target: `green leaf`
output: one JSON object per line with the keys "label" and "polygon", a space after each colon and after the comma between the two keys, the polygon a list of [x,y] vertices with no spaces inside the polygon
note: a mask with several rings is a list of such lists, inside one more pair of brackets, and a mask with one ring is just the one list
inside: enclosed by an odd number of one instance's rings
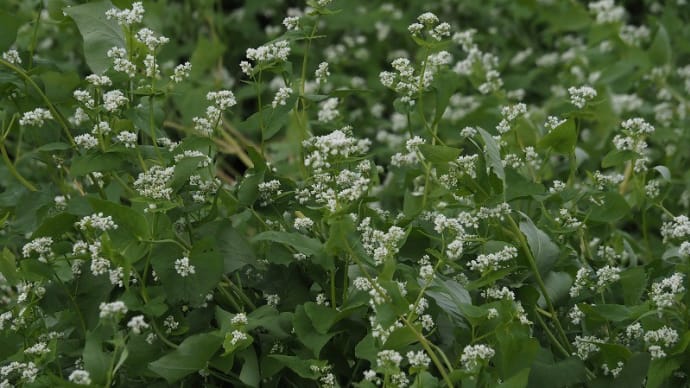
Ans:
{"label": "green leaf", "polygon": [[490,134],[481,128],[477,128],[484,142],[485,146],[485,158],[487,163],[493,170],[497,177],[498,177],[503,181],[505,181],[505,174],[500,153],[499,148],[496,142]]}
{"label": "green leaf", "polygon": [[232,331],[225,334],[225,336],[222,347],[225,351],[223,356],[226,356],[247,348],[252,344],[254,340],[252,336],[246,333],[245,332],[246,338],[238,340],[234,340],[234,336]]}
{"label": "green leaf", "polygon": [[15,41],[17,36],[17,31],[21,24],[21,20],[16,15],[10,14],[4,11],[0,10],[0,52],[4,52],[8,50],[12,45]]}
{"label": "green leaf", "polygon": [[[547,274],[544,280],[546,290],[552,302],[557,305],[559,301],[566,297],[573,282],[572,276],[566,272],[558,272],[552,271]],[[540,295],[538,303],[541,307],[545,307],[547,305],[543,295]]]}
{"label": "green leaf", "polygon": [[149,369],[165,379],[169,384],[173,383],[190,374],[195,373],[206,367],[207,363],[213,356],[220,347],[223,339],[215,332],[192,335],[186,338],[176,349],[155,361],[149,364]]}
{"label": "green leaf", "polygon": [[266,165],[264,160],[257,152],[250,148],[248,153],[254,164],[253,168],[252,168],[245,173],[244,178],[239,185],[237,196],[240,204],[246,206],[251,206],[256,200],[259,194],[258,189],[258,185],[263,182],[266,169]]}
{"label": "green leaf", "polygon": [[650,357],[649,353],[635,353],[626,361],[624,366],[618,377],[608,383],[608,387],[614,388],[618,388],[641,387],[646,375],[650,361]]}
{"label": "green leaf", "polygon": [[223,260],[223,269],[224,273],[232,273],[246,265],[257,266],[257,259],[253,248],[247,239],[228,220],[224,220],[207,224],[198,229],[198,235],[201,239],[206,236],[213,236],[217,251],[219,252]]}
{"label": "green leaf", "polygon": [[552,268],[559,256],[559,248],[550,238],[546,233],[536,227],[530,218],[523,214],[524,221],[520,222],[520,229],[527,239],[528,244],[534,257],[540,273],[545,274]]}
{"label": "green leaf", "polygon": [[527,386],[530,372],[530,368],[525,368],[518,373],[509,378],[499,385],[498,384],[498,388],[523,388]]}
{"label": "green leaf", "polygon": [[522,175],[512,169],[506,169],[506,179],[505,200],[510,201],[517,198],[532,197],[543,194],[545,192],[545,188],[542,184],[533,182],[527,179]]}
{"label": "green leaf", "polygon": [[596,304],[592,305],[582,305],[582,311],[589,317],[593,315],[612,322],[618,322],[630,319],[632,314],[630,309],[624,305],[608,304]]}
{"label": "green leaf", "polygon": [[640,156],[636,152],[629,150],[612,150],[604,157],[601,163],[603,168],[618,166],[622,164],[623,162],[635,159]]}
{"label": "green leaf", "polygon": [[4,247],[2,252],[0,255],[0,272],[4,277],[9,284],[10,285],[15,285],[19,279],[17,275],[17,267],[14,254],[6,247]]}
{"label": "green leaf", "polygon": [[661,386],[672,374],[675,371],[679,368],[680,364],[678,360],[671,358],[664,358],[660,359],[656,359],[651,361],[647,375],[647,383],[646,388],[656,388]]}
{"label": "green leaf", "polygon": [[[435,277],[433,282],[427,289],[425,293],[433,299],[441,308],[456,324],[465,325],[465,318],[472,322],[473,316],[467,314],[467,310],[462,307],[466,305],[471,307],[472,301],[468,291],[459,283],[453,280],[447,280],[443,281]],[[482,311],[481,316],[485,315]]]}
{"label": "green leaf", "polygon": [[671,63],[672,49],[668,33],[665,27],[660,24],[654,39],[648,51],[650,62],[657,66],[661,66]]}
{"label": "green leaf", "polygon": [[95,212],[103,212],[105,216],[111,216],[113,220],[119,227],[109,233],[113,235],[117,233],[121,233],[141,239],[151,239],[151,232],[147,220],[141,212],[135,210],[130,207],[93,197],[89,197],[88,200]]}
{"label": "green leaf", "polygon": [[422,144],[418,146],[420,151],[426,160],[434,165],[447,163],[455,160],[459,157],[462,151],[458,148],[440,145]]}
{"label": "green leaf", "polygon": [[631,213],[630,212],[630,208],[624,197],[616,192],[605,192],[602,196],[597,198],[597,201],[601,204],[593,204],[590,209],[588,219],[596,222],[611,223],[616,221]]}
{"label": "green leaf", "polygon": [[555,388],[575,386],[579,383],[586,381],[585,366],[582,360],[575,357],[571,357],[554,364],[548,364],[540,362],[535,362],[531,368],[528,387],[538,388],[541,387],[551,387]]}
{"label": "green leaf", "polygon": [[78,27],[84,43],[84,54],[87,64],[93,73],[100,74],[106,71],[112,65],[112,60],[106,56],[107,51],[113,47],[126,47],[122,30],[115,20],[107,20],[105,15],[106,11],[114,7],[110,1],[100,1],[74,6],[64,8],[64,12],[74,20]]}
{"label": "green leaf", "polygon": [[322,348],[336,333],[331,333],[325,334],[319,333],[306,313],[303,305],[298,305],[293,316],[293,326],[300,342],[308,349],[309,349],[314,357],[318,358]]}
{"label": "green leaf", "polygon": [[101,327],[96,331],[87,333],[85,342],[82,354],[82,358],[84,362],[84,367],[89,373],[94,383],[104,383],[109,369],[110,359],[112,357],[103,350],[103,341],[108,335],[105,328]]}
{"label": "green leaf", "polygon": [[288,245],[305,254],[308,256],[315,256],[323,253],[323,245],[319,240],[311,238],[299,233],[293,232],[267,231],[258,234],[252,238],[251,242],[264,241],[269,241]]}
{"label": "green leaf", "polygon": [[295,356],[288,356],[284,355],[270,354],[269,357],[278,361],[284,366],[290,369],[298,375],[306,379],[317,380],[321,373],[316,371],[311,366],[316,366],[321,367],[325,366],[327,361],[323,360],[316,360],[302,359]]}
{"label": "green leaf", "polygon": [[253,348],[249,348],[236,355],[240,358],[244,360],[244,362],[239,377],[242,382],[250,387],[259,387],[261,378],[258,362],[255,350]]}
{"label": "green leaf", "polygon": [[539,141],[538,145],[543,148],[551,148],[558,153],[567,154],[573,152],[577,143],[577,134],[574,119],[570,118],[560,125],[552,129]]}
{"label": "green leaf", "polygon": [[120,152],[107,152],[105,153],[91,153],[84,155],[78,155],[73,158],[70,170],[70,174],[75,177],[85,176],[86,175],[93,172],[105,172],[118,170],[123,167],[130,156],[128,154]]}

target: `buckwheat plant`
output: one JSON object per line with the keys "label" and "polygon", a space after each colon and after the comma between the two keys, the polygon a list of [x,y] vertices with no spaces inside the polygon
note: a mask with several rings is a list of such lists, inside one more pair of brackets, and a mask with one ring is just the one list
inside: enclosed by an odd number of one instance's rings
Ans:
{"label": "buckwheat plant", "polygon": [[373,2],[330,0],[233,4],[212,1],[70,2],[8,0],[0,4],[0,130],[0,387],[68,386],[399,387],[522,387],[621,386],[675,387],[688,385],[690,243],[689,106],[690,73],[687,22],[690,12],[685,1],[500,1],[494,0]]}

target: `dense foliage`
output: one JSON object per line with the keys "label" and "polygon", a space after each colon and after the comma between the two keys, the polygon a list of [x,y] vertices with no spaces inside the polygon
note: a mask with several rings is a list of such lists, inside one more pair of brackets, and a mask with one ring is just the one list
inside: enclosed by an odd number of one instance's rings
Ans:
{"label": "dense foliage", "polygon": [[0,188],[0,387],[108,386],[391,387],[640,387],[687,387],[689,379],[690,172],[689,100],[690,86],[690,9],[685,0],[653,1],[498,0],[378,1],[310,0],[293,8],[281,0],[252,0],[240,5],[214,0],[145,1],[4,0],[0,5]]}

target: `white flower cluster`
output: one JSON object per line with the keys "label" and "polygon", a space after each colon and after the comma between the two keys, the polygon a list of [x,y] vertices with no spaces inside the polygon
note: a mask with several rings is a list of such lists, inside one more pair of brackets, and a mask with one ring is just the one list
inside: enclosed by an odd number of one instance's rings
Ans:
{"label": "white flower cluster", "polygon": [[663,238],[664,243],[665,243],[672,239],[680,239],[690,237],[690,217],[683,215],[672,218],[674,219],[663,223],[660,231]]}
{"label": "white flower cluster", "polygon": [[328,62],[321,62],[318,66],[317,70],[315,71],[315,75],[316,81],[320,84],[324,84],[327,80],[327,79],[330,75],[329,66]]}
{"label": "white flower cluster", "polygon": [[[289,41],[285,40],[280,40],[255,48],[250,48],[246,50],[246,57],[257,64],[276,62],[283,62],[288,60],[291,50]],[[247,61],[242,61],[240,64],[241,69],[247,76],[251,76],[253,71],[253,66]]]}
{"label": "white flower cluster", "polygon": [[367,217],[362,220],[357,229],[360,231],[363,248],[373,258],[375,265],[382,265],[386,259],[397,254],[400,244],[405,237],[405,233],[403,229],[397,226],[391,226],[387,232],[385,232],[375,229],[371,226],[371,218]]}
{"label": "white flower cluster", "polygon": [[661,329],[647,331],[644,335],[644,340],[653,359],[658,359],[666,357],[666,352],[663,350],[672,346],[679,341],[679,336],[677,331],[664,325]]}
{"label": "white flower cluster", "polygon": [[401,362],[402,362],[403,358],[401,354],[394,350],[385,350],[378,352],[377,356],[376,363],[379,368],[388,368],[392,367],[396,369],[399,368]]}
{"label": "white flower cluster", "polygon": [[122,91],[118,90],[112,90],[103,94],[103,108],[108,112],[113,112],[117,110],[126,105],[129,101]]}
{"label": "white flower cluster", "polygon": [[46,109],[41,108],[37,108],[33,110],[23,113],[22,117],[19,120],[19,124],[23,126],[29,125],[38,127],[43,126],[46,120],[54,119],[50,111]]}
{"label": "white flower cluster", "polygon": [[415,165],[419,161],[422,156],[419,152],[418,146],[425,143],[424,139],[418,136],[414,137],[406,141],[406,147],[407,153],[397,153],[392,156],[390,162],[392,166],[400,167],[404,166]]}
{"label": "white flower cluster", "polygon": [[190,76],[192,68],[191,62],[185,62],[184,64],[180,64],[175,67],[172,74],[170,78],[173,82],[178,83],[182,82]]}
{"label": "white flower cluster", "polygon": [[339,101],[337,97],[331,97],[319,103],[319,110],[317,114],[318,121],[323,123],[327,123],[333,121],[340,116],[338,108]]}
{"label": "white flower cluster", "polygon": [[51,246],[53,243],[52,237],[39,237],[34,239],[22,247],[22,256],[26,258],[30,257],[31,253],[35,252],[39,255],[38,260],[46,263],[48,257],[52,256]]}
{"label": "white flower cluster", "polygon": [[478,367],[487,362],[495,355],[494,349],[487,345],[483,344],[478,344],[476,345],[469,345],[464,348],[460,360],[464,367],[467,371],[476,372]]}
{"label": "white flower cluster", "polygon": [[106,303],[104,302],[100,303],[99,308],[100,311],[99,316],[101,318],[105,318],[107,319],[120,316],[126,314],[128,310],[124,302],[120,301],[114,301],[116,302]]}
{"label": "white flower cluster", "polygon": [[135,334],[141,334],[144,330],[148,330],[149,326],[148,322],[147,324],[143,315],[139,315],[131,318],[127,324],[127,327]]}
{"label": "white flower cluster", "polygon": [[134,187],[140,195],[155,200],[160,200],[164,199],[169,200],[172,193],[173,189],[167,186],[174,174],[174,167],[169,167],[165,168],[158,166],[153,166],[147,171],[140,173],[134,183]]}
{"label": "white flower cluster", "polygon": [[314,172],[319,173],[331,168],[333,161],[341,161],[347,158],[360,155],[368,152],[371,141],[367,139],[357,139],[351,135],[351,129],[348,127],[333,131],[326,135],[313,137],[304,141],[303,146],[308,152],[305,157],[305,166],[311,168]]}
{"label": "white flower cluster", "polygon": [[80,230],[85,231],[89,228],[99,230],[105,232],[109,230],[113,230],[118,228],[118,225],[112,220],[112,216],[106,216],[101,212],[83,217],[75,224]]}
{"label": "white flower cluster", "polygon": [[604,174],[597,170],[593,173],[593,178],[596,184],[597,189],[602,190],[607,186],[616,185],[620,183],[624,180],[624,175],[617,173]]}
{"label": "white flower cluster", "polygon": [[587,102],[592,100],[593,98],[597,96],[597,91],[590,86],[585,85],[578,88],[572,87],[568,88],[568,92],[570,97],[570,102],[578,108],[580,109],[584,108]]}
{"label": "white flower cluster", "polygon": [[189,192],[194,202],[201,203],[205,202],[209,195],[211,195],[217,191],[221,186],[221,181],[217,178],[207,180],[203,180],[200,175],[192,175],[189,179],[189,185],[197,189]]}
{"label": "white flower cluster", "polygon": [[156,50],[160,46],[169,42],[169,38],[162,36],[157,37],[153,31],[148,28],[142,28],[137,32],[135,36],[137,40],[145,45],[152,52]]}
{"label": "white flower cluster", "polygon": [[[482,52],[474,42],[474,37],[476,30],[471,29],[464,31],[453,34],[453,41],[462,47],[463,51],[467,53],[466,58],[457,62],[453,68],[454,72],[460,75],[471,76],[478,76],[484,78],[483,82],[479,85],[478,90],[483,94],[487,94],[498,91],[503,87],[503,81],[499,73],[496,69],[498,65],[498,57],[490,53]],[[479,75],[477,69],[481,69]]]}
{"label": "white flower cluster", "polygon": [[[31,362],[26,363],[15,361],[13,361],[8,364],[1,367],[0,370],[0,378],[7,378],[14,373],[15,373],[22,379],[24,383],[33,383],[38,375],[39,370],[35,363]],[[3,380],[0,384],[1,386],[9,388],[14,387],[7,380]],[[21,384],[22,386],[26,384]]]}
{"label": "white flower cluster", "polygon": [[623,129],[623,134],[617,134],[612,141],[617,150],[631,150],[641,154],[646,150],[647,144],[644,137],[656,131],[654,127],[641,118],[634,118],[624,121],[621,125]]}
{"label": "white flower cluster", "polygon": [[311,229],[314,225],[314,221],[311,219],[307,217],[297,217],[299,218],[295,218],[294,222],[293,227],[297,230],[304,233]]}
{"label": "white flower cluster", "polygon": [[142,2],[136,2],[132,4],[132,9],[126,9],[120,10],[116,8],[112,8],[106,11],[105,15],[108,20],[112,19],[116,19],[118,23],[122,26],[128,27],[136,23],[141,23],[143,16],[145,12]]}
{"label": "white flower cluster", "polygon": [[517,249],[512,246],[506,246],[500,251],[492,253],[478,255],[477,258],[469,262],[468,265],[472,270],[484,273],[490,271],[494,271],[502,267],[507,262],[516,258],[518,253]]}
{"label": "white flower cluster", "polygon": [[92,85],[98,87],[107,86],[111,86],[112,84],[112,80],[107,76],[105,75],[91,74],[85,77],[86,81],[90,83]]}
{"label": "white flower cluster", "polygon": [[586,267],[581,267],[577,272],[575,280],[569,291],[570,297],[577,297],[586,289],[593,291],[600,292],[607,287],[619,280],[621,271],[619,267],[607,265],[596,270],[596,272]]}
{"label": "white flower cluster", "polygon": [[206,136],[210,136],[213,132],[220,122],[223,111],[237,104],[235,96],[230,90],[221,90],[221,91],[211,92],[207,93],[207,100],[212,102],[212,105],[207,107],[205,117],[193,117],[194,127],[196,131]]}
{"label": "white flower cluster", "polygon": [[590,2],[588,5],[590,12],[594,13],[596,17],[596,24],[602,24],[615,23],[623,20],[625,16],[625,9],[620,6],[616,6],[614,0],[600,0],[598,1]]}
{"label": "white flower cluster", "polygon": [[195,266],[191,264],[188,257],[183,257],[174,261],[174,266],[175,270],[179,276],[184,278],[189,276],[195,274]]}
{"label": "white flower cluster", "polygon": [[285,106],[287,101],[292,94],[293,93],[293,89],[289,87],[281,87],[276,94],[272,102],[272,106],[275,110],[279,105],[284,106]]}
{"label": "white flower cluster", "polygon": [[425,12],[417,17],[417,22],[412,24],[408,27],[408,31],[414,36],[420,36],[425,31],[433,40],[440,41],[445,38],[449,38],[451,33],[451,27],[449,23],[445,22],[439,23],[439,18],[434,14],[430,12]]}
{"label": "white flower cluster", "polygon": [[127,131],[123,131],[117,134],[116,138],[117,142],[121,143],[127,148],[135,148],[137,143],[137,138],[138,140],[137,134],[132,132]]}
{"label": "white flower cluster", "polygon": [[652,284],[651,290],[649,293],[649,298],[658,309],[671,307],[675,302],[676,297],[685,291],[684,282],[684,275],[681,273],[675,273],[670,276]]}
{"label": "white flower cluster", "polygon": [[572,353],[582,360],[586,360],[591,355],[600,351],[599,344],[606,342],[595,336],[583,336],[577,335],[573,344],[576,350]]}
{"label": "white flower cluster", "polygon": [[248,319],[245,313],[239,313],[232,317],[231,320],[231,324],[234,326],[240,326],[247,325],[248,323]]}
{"label": "white flower cluster", "polygon": [[22,62],[20,57],[18,51],[14,49],[11,49],[7,51],[2,53],[2,59],[14,65],[20,65]]}
{"label": "white flower cluster", "polygon": [[499,123],[496,128],[500,134],[504,134],[511,129],[511,124],[514,123],[517,118],[526,114],[527,108],[524,103],[520,103],[510,106],[505,106],[501,108],[502,119]]}
{"label": "white flower cluster", "polygon": [[638,47],[649,40],[651,34],[649,28],[643,25],[638,26],[630,25],[623,25],[619,31],[619,36],[624,43],[631,46]]}
{"label": "white flower cluster", "polygon": [[174,157],[174,161],[177,162],[187,158],[202,158],[197,165],[198,168],[207,167],[214,161],[211,158],[202,152],[197,150],[184,150],[183,152],[175,155]]}
{"label": "white flower cluster", "polygon": [[68,380],[71,382],[78,385],[92,385],[92,380],[88,371],[80,369],[76,369],[69,375]]}
{"label": "white flower cluster", "polygon": [[136,65],[128,59],[127,51],[123,48],[119,47],[113,47],[107,51],[106,55],[113,60],[113,70],[124,73],[128,75],[128,77],[133,78],[136,73]]}

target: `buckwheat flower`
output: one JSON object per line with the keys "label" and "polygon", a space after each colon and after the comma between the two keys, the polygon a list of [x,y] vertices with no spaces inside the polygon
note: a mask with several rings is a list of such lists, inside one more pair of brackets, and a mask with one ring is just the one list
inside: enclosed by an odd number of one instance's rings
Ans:
{"label": "buckwheat flower", "polygon": [[24,367],[24,368],[21,374],[22,379],[29,383],[33,383],[38,375],[39,370],[33,362],[28,362]]}
{"label": "buckwheat flower", "polygon": [[690,241],[685,241],[683,242],[682,242],[679,248],[679,254],[686,257],[690,256]]}
{"label": "buckwheat flower", "polygon": [[483,273],[489,271],[494,271],[502,267],[507,262],[516,258],[518,253],[516,248],[512,246],[506,246],[500,251],[492,253],[478,255],[477,258],[469,262],[468,265],[472,270]]}
{"label": "buckwheat flower", "polygon": [[684,275],[677,272],[670,276],[652,284],[651,290],[649,293],[649,298],[655,306],[660,309],[672,307],[675,302],[677,296],[681,295],[685,291],[684,282]]}
{"label": "buckwheat flower", "polygon": [[146,77],[156,78],[160,78],[159,66],[154,56],[150,54],[147,54],[144,60],[145,73]]}
{"label": "buckwheat flower", "polygon": [[330,302],[328,299],[327,295],[325,293],[321,293],[316,296],[316,300],[315,300],[318,305],[329,306],[330,306]]}
{"label": "buckwheat flower", "polygon": [[94,259],[93,257],[90,265],[90,269],[91,273],[95,276],[99,276],[109,272],[110,266],[110,261],[103,258],[98,257]]}
{"label": "buckwheat flower", "polygon": [[251,76],[253,69],[252,65],[249,62],[245,61],[241,61],[239,65],[241,70],[245,75],[250,76]]}
{"label": "buckwheat flower", "polygon": [[636,322],[626,327],[625,334],[628,340],[630,341],[635,340],[640,338],[644,335],[644,331],[640,323]]}
{"label": "buckwheat flower", "polygon": [[156,51],[154,50],[164,44],[169,42],[169,38],[162,36],[157,37],[153,31],[147,28],[142,28],[135,34],[135,38],[140,42],[147,46],[150,51]]}
{"label": "buckwheat flower", "polygon": [[593,177],[596,183],[597,189],[602,190],[607,186],[616,185],[620,183],[624,180],[624,175],[617,173],[603,174],[599,171],[595,171]]}
{"label": "buckwheat flower", "polygon": [[39,342],[26,349],[25,348],[24,353],[30,355],[39,356],[50,353],[50,350],[45,342]]}
{"label": "buckwheat flower", "polygon": [[124,302],[120,301],[117,301],[109,303],[101,302],[99,306],[100,311],[99,316],[101,318],[111,318],[119,316],[126,314],[128,310]]}
{"label": "buckwheat flower", "polygon": [[596,23],[599,24],[615,23],[623,20],[625,16],[625,9],[620,6],[616,6],[614,0],[602,0],[598,1],[590,2],[588,5],[589,10],[596,15]]}
{"label": "buckwheat flower", "polygon": [[261,62],[287,61],[291,51],[289,43],[287,40],[281,40],[255,48],[251,48],[247,49],[246,54],[247,58],[258,63]]}
{"label": "buckwheat flower", "polygon": [[495,287],[489,287],[481,292],[481,296],[487,299],[493,299],[500,300],[504,299],[509,300],[515,300],[515,295],[513,291],[506,287],[499,288]]}
{"label": "buckwheat flower", "polygon": [[172,193],[173,189],[167,186],[174,174],[174,167],[169,167],[165,168],[158,166],[153,166],[148,171],[140,173],[134,183],[134,187],[140,195],[156,200],[160,200],[164,199],[169,200]]}
{"label": "buckwheat flower", "polygon": [[22,61],[17,50],[13,49],[11,49],[7,51],[2,53],[2,59],[14,65],[19,65],[23,62]]}
{"label": "buckwheat flower", "polygon": [[568,314],[568,316],[572,324],[576,325],[580,324],[583,319],[585,318],[585,314],[581,311],[577,305],[576,305],[571,308],[571,309]]}
{"label": "buckwheat flower", "polygon": [[106,111],[111,112],[115,111],[122,107],[126,105],[129,101],[122,91],[118,90],[113,90],[107,92],[103,94],[103,106]]}
{"label": "buckwheat flower", "polygon": [[399,368],[400,364],[403,359],[401,355],[397,351],[393,350],[385,350],[378,352],[376,361],[378,368],[387,368],[385,369],[391,368],[395,369]]}
{"label": "buckwheat flower", "polygon": [[171,80],[176,83],[180,83],[190,77],[192,66],[190,62],[185,62],[184,64],[180,64],[175,67],[173,73],[170,77]]}
{"label": "buckwheat flower", "polygon": [[549,192],[550,194],[554,194],[562,192],[566,188],[566,184],[563,182],[559,180],[554,180],[551,187],[549,188]]}
{"label": "buckwheat flower", "polygon": [[497,318],[499,315],[499,313],[497,309],[493,308],[489,308],[487,311],[487,319],[491,320],[492,319]]}
{"label": "buckwheat flower", "polygon": [[240,326],[247,325],[248,323],[248,319],[245,313],[239,313],[232,317],[231,320],[231,324],[235,326]]}
{"label": "buckwheat flower", "polygon": [[288,31],[294,30],[298,30],[299,28],[300,17],[298,16],[288,16],[283,19],[282,23]]}
{"label": "buckwheat flower", "polygon": [[108,20],[112,19],[116,19],[119,25],[128,27],[136,23],[141,23],[145,11],[142,2],[136,2],[132,4],[132,9],[126,9],[120,10],[116,8],[112,8],[106,11],[105,15]]}
{"label": "buckwheat flower", "polygon": [[191,264],[188,257],[182,257],[184,258],[177,259],[174,264],[174,268],[178,275],[184,278],[189,276],[195,274],[195,266]]}
{"label": "buckwheat flower", "polygon": [[[95,101],[89,92],[85,90],[78,89],[73,92],[73,97],[79,102],[85,106],[90,109],[94,109]],[[80,121],[84,121],[86,120],[82,120]],[[87,118],[88,120],[88,115]]]}
{"label": "buckwheat flower", "polygon": [[314,224],[314,221],[307,217],[299,217],[294,220],[294,225],[293,225],[295,229],[301,232],[305,232],[312,228]]}
{"label": "buckwheat flower", "polygon": [[73,116],[69,117],[69,121],[76,126],[78,126],[89,119],[88,115],[86,113],[82,107],[77,107]]}
{"label": "buckwheat flower", "polygon": [[116,268],[108,271],[109,275],[109,279],[112,285],[120,287],[120,288],[124,286],[123,284],[124,274],[124,270],[121,266]]}
{"label": "buckwheat flower", "polygon": [[86,81],[90,83],[91,85],[99,87],[105,86],[109,86],[113,85],[111,80],[108,76],[104,75],[91,74],[85,77]]}
{"label": "buckwheat flower", "polygon": [[38,127],[43,126],[46,120],[54,119],[50,111],[46,109],[40,108],[35,108],[37,109],[23,113],[22,117],[19,120],[19,124],[23,126],[29,125]]}
{"label": "buckwheat flower", "polygon": [[494,357],[495,353],[494,349],[487,345],[483,344],[479,344],[477,345],[469,345],[464,348],[460,360],[465,370],[472,372],[477,370],[482,365],[488,362],[492,358]]}
{"label": "buckwheat flower", "polygon": [[275,294],[265,294],[264,297],[266,299],[267,305],[276,308],[280,302],[280,298],[279,295]]}
{"label": "buckwheat flower", "polygon": [[101,212],[81,218],[76,224],[83,232],[89,228],[100,230],[104,232],[110,230],[117,229],[118,225],[114,223],[111,216],[106,216]]}
{"label": "buckwheat flower", "polygon": [[507,132],[511,129],[510,124],[514,122],[517,118],[527,113],[527,106],[523,103],[519,103],[511,106],[505,106],[501,108],[501,113],[503,118],[496,128],[499,133],[503,134]]}
{"label": "buckwheat flower", "polygon": [[234,94],[228,90],[221,90],[219,91],[208,92],[206,98],[210,101],[214,103],[220,110],[225,110],[237,104]]}
{"label": "buckwheat flower", "polygon": [[278,105],[285,106],[288,99],[292,94],[293,92],[292,88],[286,87],[281,87],[276,94],[272,102],[272,107],[275,109]]}
{"label": "buckwheat flower", "polygon": [[137,134],[132,132],[126,131],[122,131],[116,136],[116,140],[120,143],[121,143],[127,148],[135,148],[137,143]]}
{"label": "buckwheat flower", "polygon": [[83,134],[74,137],[75,144],[84,150],[88,150],[97,147],[99,142],[97,138],[90,134]]}
{"label": "buckwheat flower", "polygon": [[131,318],[127,324],[127,328],[128,326],[134,334],[141,334],[141,332],[148,329],[150,324],[146,323],[145,319],[143,315],[139,315]]}
{"label": "buckwheat flower", "polygon": [[319,84],[323,84],[328,80],[326,79],[330,76],[329,65],[327,62],[321,62],[315,71],[315,78]]}
{"label": "buckwheat flower", "polygon": [[664,325],[661,329],[648,331],[644,335],[644,340],[653,359],[657,359],[664,358],[666,355],[664,348],[668,349],[678,342],[679,338],[677,331]]}
{"label": "buckwheat flower", "polygon": [[337,118],[340,114],[338,110],[338,98],[333,97],[327,99],[319,104],[320,108],[318,112],[318,121],[325,123],[331,122]]}
{"label": "buckwheat flower", "polygon": [[573,354],[578,357],[582,360],[586,360],[591,355],[599,351],[599,344],[603,342],[602,340],[594,336],[581,336],[577,335],[573,344],[576,350]]}
{"label": "buckwheat flower", "polygon": [[451,27],[449,23],[445,22],[439,24],[431,30],[429,31],[429,35],[433,38],[438,41],[440,41],[444,38],[446,38],[450,37],[451,29]]}
{"label": "buckwheat flower", "polygon": [[429,26],[435,25],[440,22],[439,21],[438,17],[433,13],[429,12],[425,12],[417,17],[417,20],[424,25]]}
{"label": "buckwheat flower", "polygon": [[175,162],[178,162],[184,159],[189,158],[199,158],[203,159],[196,165],[201,168],[209,166],[213,161],[211,158],[202,152],[197,150],[184,150],[183,152],[175,155],[174,158]]}
{"label": "buckwheat flower", "polygon": [[623,42],[630,46],[639,47],[643,43],[649,40],[650,36],[650,30],[646,26],[642,25],[638,26],[630,25],[623,25],[619,31],[619,36]]}
{"label": "buckwheat flower", "polygon": [[85,370],[77,369],[76,369],[69,375],[68,380],[73,383],[79,385],[91,385],[92,383],[89,372]]}
{"label": "buckwheat flower", "polygon": [[111,132],[111,128],[108,122],[104,121],[103,121],[96,123],[92,129],[91,133],[94,135],[105,135]]}
{"label": "buckwheat flower", "polygon": [[427,282],[430,282],[434,277],[434,269],[432,265],[428,264],[420,266],[419,273],[419,277]]}
{"label": "buckwheat flower", "polygon": [[462,239],[457,237],[447,245],[446,254],[447,255],[449,259],[453,260],[457,259],[462,255],[463,251],[463,243],[464,243]]}
{"label": "buckwheat flower", "polygon": [[128,59],[127,52],[124,48],[118,47],[113,47],[107,51],[106,56],[113,60],[113,68],[115,71],[122,72],[126,74],[131,78],[135,77],[136,71],[136,66]]}
{"label": "buckwheat flower", "polygon": [[52,255],[51,245],[53,244],[53,239],[50,237],[40,237],[33,240],[26,244],[22,248],[22,254],[24,258],[30,257],[31,253],[36,252],[39,256],[39,261],[46,262],[46,257]]}
{"label": "buckwheat flower", "polygon": [[672,239],[682,239],[690,236],[690,218],[684,215],[674,217],[671,221],[667,221],[663,223],[660,231],[663,238],[663,242],[665,243]]}
{"label": "buckwheat flower", "polygon": [[171,315],[170,315],[165,318],[163,325],[166,329],[166,333],[169,334],[171,333],[179,327],[179,322],[175,320],[175,318]]}
{"label": "buckwheat flower", "polygon": [[578,88],[572,87],[568,88],[568,92],[570,96],[570,102],[578,108],[583,109],[586,103],[591,100],[598,95],[595,89],[589,86],[583,86]]}

